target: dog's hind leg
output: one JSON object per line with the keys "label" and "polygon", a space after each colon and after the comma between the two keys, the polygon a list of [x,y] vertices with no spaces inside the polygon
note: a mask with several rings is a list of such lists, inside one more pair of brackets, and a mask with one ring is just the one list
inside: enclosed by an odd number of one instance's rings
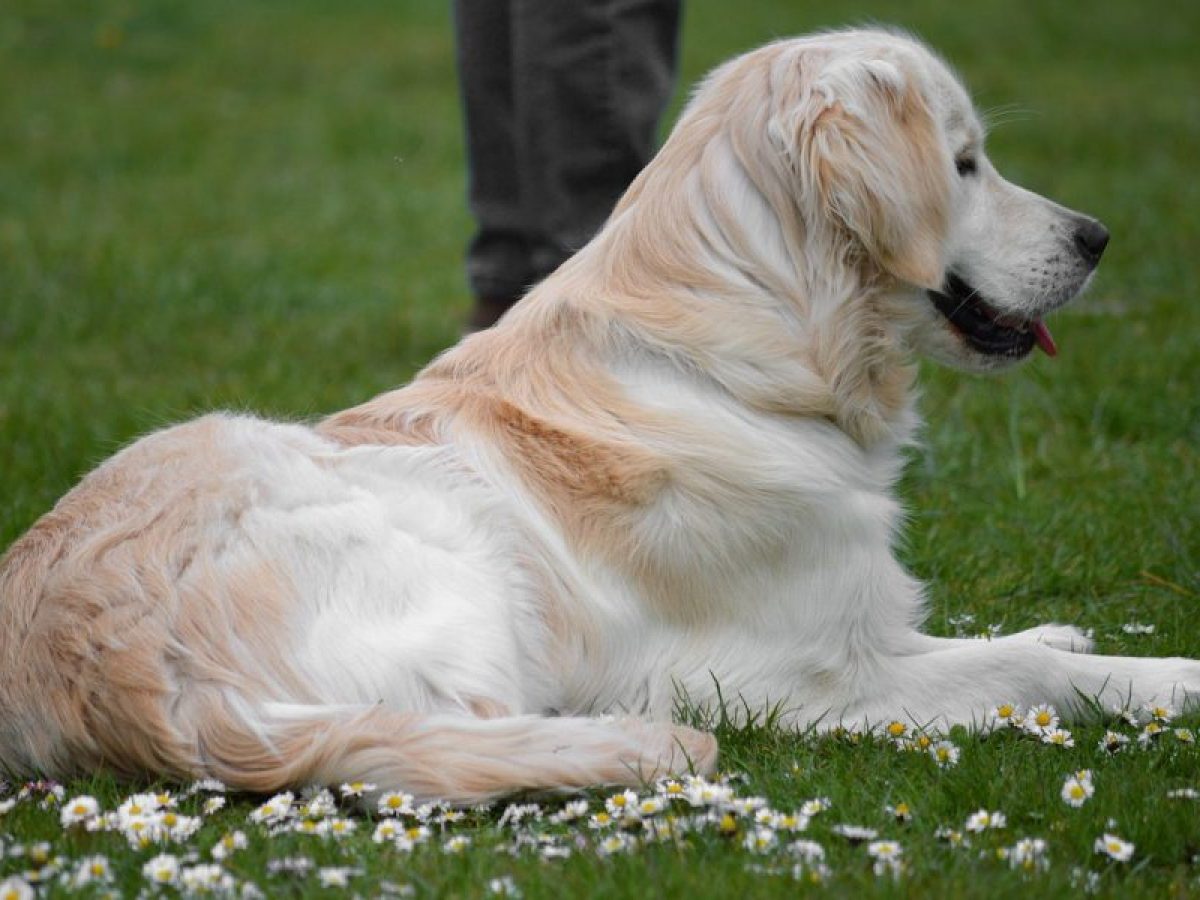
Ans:
{"label": "dog's hind leg", "polygon": [[636,719],[522,716],[492,719],[450,714],[403,714],[377,707],[353,715],[315,707],[307,715],[272,719],[254,727],[217,709],[196,728],[203,771],[235,787],[263,792],[312,783],[334,785],[355,779],[375,783],[379,789],[401,789],[421,800],[439,799],[456,804],[478,803],[521,790],[567,789],[601,785],[639,786],[668,774],[713,772],[718,748],[712,735],[681,726],[653,723]]}

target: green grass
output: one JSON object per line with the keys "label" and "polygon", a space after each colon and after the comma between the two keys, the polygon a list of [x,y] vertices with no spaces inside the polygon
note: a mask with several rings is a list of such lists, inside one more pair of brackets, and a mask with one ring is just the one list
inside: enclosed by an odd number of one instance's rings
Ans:
{"label": "green grass", "polygon": [[[447,4],[440,2],[39,2],[17,0],[0,10],[0,498],[0,547],[8,544],[91,466],[140,432],[215,406],[304,419],[354,403],[401,381],[455,337],[468,305],[460,258],[469,230]],[[731,54],[777,36],[867,20],[901,23],[923,35],[957,64],[983,108],[999,108],[990,154],[1011,178],[1103,218],[1114,238],[1091,295],[1052,322],[1063,353],[994,380],[929,369],[924,373],[926,431],[902,489],[912,517],[902,556],[930,585],[930,629],[951,634],[964,615],[1011,631],[1052,619],[1093,627],[1105,653],[1200,656],[1195,614],[1200,598],[1200,179],[1200,68],[1195,51],[1200,5],[1091,3],[1086,10],[1055,4],[818,2],[696,0],[687,9],[682,84]],[[1200,806],[1163,799],[1166,789],[1200,785],[1200,753],[1175,741],[1108,759],[1095,748],[1102,726],[1079,728],[1075,750],[1048,749],[1006,732],[984,740],[956,734],[963,758],[952,770],[884,746],[722,726],[723,768],[749,776],[738,789],[788,809],[815,795],[835,802],[807,835],[826,844],[836,893],[933,896],[1046,894],[1071,890],[1070,869],[1090,866],[1110,896],[1200,891]],[[353,885],[369,895],[384,881],[412,885],[422,896],[478,895],[489,878],[510,873],[528,897],[793,894],[793,880],[746,869],[754,861],[732,841],[705,833],[683,850],[658,846],[610,860],[583,852],[553,864],[495,853],[502,836],[492,812],[457,826],[476,842],[458,857],[427,849],[406,857],[371,843],[369,822],[342,844],[254,833],[230,869],[273,893],[319,894],[314,878],[291,882],[264,874],[267,858],[295,852],[363,868]],[[137,893],[146,852],[131,853],[115,835],[60,832],[55,815],[24,802],[0,819],[0,843],[53,841],[56,855],[109,852],[126,893]],[[874,878],[863,851],[828,833],[834,821],[868,825],[902,841],[911,870],[899,883]],[[969,850],[950,850],[933,836],[981,807],[1006,811],[1010,827]],[[1026,877],[976,852],[1029,834],[1049,841],[1050,870]],[[1103,865],[1090,848],[1108,821],[1138,848],[1133,863]],[[1064,775],[1083,766],[1095,770],[1097,796],[1077,811],[1057,799]],[[243,826],[254,799],[237,799],[194,842],[204,851],[224,830]],[[131,788],[103,779],[68,785],[68,793],[93,792],[111,808]],[[905,800],[916,814],[907,826],[891,821],[883,805]],[[1127,636],[1119,626],[1134,620],[1157,625],[1152,636]],[[0,859],[0,877],[26,868],[12,853]]]}

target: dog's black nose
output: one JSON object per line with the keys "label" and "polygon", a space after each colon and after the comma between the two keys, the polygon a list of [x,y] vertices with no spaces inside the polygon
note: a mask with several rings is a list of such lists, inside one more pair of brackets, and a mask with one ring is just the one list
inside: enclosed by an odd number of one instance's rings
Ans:
{"label": "dog's black nose", "polygon": [[1082,257],[1091,265],[1098,263],[1109,241],[1110,235],[1105,226],[1096,219],[1086,218],[1077,226],[1074,236],[1074,242]]}

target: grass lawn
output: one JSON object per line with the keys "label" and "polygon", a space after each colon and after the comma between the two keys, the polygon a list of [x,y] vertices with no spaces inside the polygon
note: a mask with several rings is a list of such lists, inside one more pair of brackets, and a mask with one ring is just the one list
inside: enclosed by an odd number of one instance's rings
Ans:
{"label": "grass lawn", "polygon": [[[345,406],[403,381],[455,337],[468,305],[460,254],[469,233],[448,5],[440,0],[329,3],[10,0],[0,12],[0,548],[9,543],[95,463],[141,432],[219,406],[303,420]],[[938,633],[1016,630],[1053,619],[1093,628],[1103,653],[1200,656],[1200,178],[1199,5],[954,3],[947,0],[813,2],[695,0],[687,7],[682,85],[731,54],[776,37],[839,24],[885,21],[911,27],[950,57],[997,121],[989,151],[1008,177],[1105,220],[1114,237],[1091,294],[1052,322],[1062,353],[995,380],[926,369],[924,446],[915,452],[902,491],[913,516],[902,556],[930,585],[930,628]],[[350,888],[366,896],[412,889],[418,896],[474,896],[505,875],[526,896],[772,896],[814,889],[811,863],[794,879],[797,837],[824,846],[827,889],[842,894],[1039,896],[1091,887],[1110,896],[1200,893],[1200,801],[1167,796],[1170,790],[1200,787],[1200,750],[1169,732],[1139,750],[1134,726],[1110,721],[1074,728],[1074,748],[1048,746],[1013,729],[982,738],[954,732],[958,764],[941,769],[927,752],[901,752],[884,740],[799,737],[766,727],[718,728],[733,789],[788,813],[817,796],[832,801],[800,835],[778,831],[779,845],[758,854],[744,845],[754,817],[737,815],[674,841],[602,855],[586,821],[553,825],[548,818],[500,824],[502,806],[449,824],[431,820],[432,840],[409,853],[372,840],[374,815],[345,838],[276,835],[246,819],[262,798],[234,798],[182,844],[131,851],[120,835],[61,829],[58,814],[29,797],[0,815],[0,879],[40,868],[51,895],[68,890],[50,872],[105,853],[121,893],[141,891],[143,863],[163,850],[204,860],[222,834],[242,828],[249,844],[226,860],[227,871],[273,896],[329,893],[315,874],[270,872],[270,859],[305,856],[320,866],[351,866]],[[834,832],[837,824],[865,826],[903,845],[904,874],[876,877],[866,848]],[[969,847],[937,837],[981,808],[1005,813],[1005,828],[965,834]],[[66,795],[93,794],[110,811],[134,788],[103,778],[66,785]],[[573,852],[564,860],[499,849],[542,831]],[[1044,865],[1015,866],[996,852],[1031,837],[1045,840]],[[1066,776],[1088,768],[1096,793],[1079,809],[1059,799]],[[1136,845],[1128,863],[1095,854],[1093,842],[1109,831]],[[1135,738],[1114,756],[1096,746],[1108,726]],[[442,848],[452,834],[472,838],[460,853]],[[912,812],[906,823],[884,807],[905,803]]]}

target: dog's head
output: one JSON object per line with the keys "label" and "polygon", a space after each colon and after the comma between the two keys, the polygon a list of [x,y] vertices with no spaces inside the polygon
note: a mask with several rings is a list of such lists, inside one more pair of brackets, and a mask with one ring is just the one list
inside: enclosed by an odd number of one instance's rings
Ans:
{"label": "dog's head", "polygon": [[773,62],[772,80],[776,88],[770,134],[789,162],[806,227],[813,235],[832,228],[841,237],[838,253],[890,283],[889,292],[906,321],[905,339],[913,348],[946,363],[970,370],[996,369],[1027,356],[1036,345],[1051,355],[1056,349],[1042,318],[1075,297],[1086,285],[1108,242],[1108,232],[1097,220],[1065,208],[1004,180],[984,153],[984,130],[964,89],[945,64],[916,40],[887,32],[859,30],[785,43]]}

